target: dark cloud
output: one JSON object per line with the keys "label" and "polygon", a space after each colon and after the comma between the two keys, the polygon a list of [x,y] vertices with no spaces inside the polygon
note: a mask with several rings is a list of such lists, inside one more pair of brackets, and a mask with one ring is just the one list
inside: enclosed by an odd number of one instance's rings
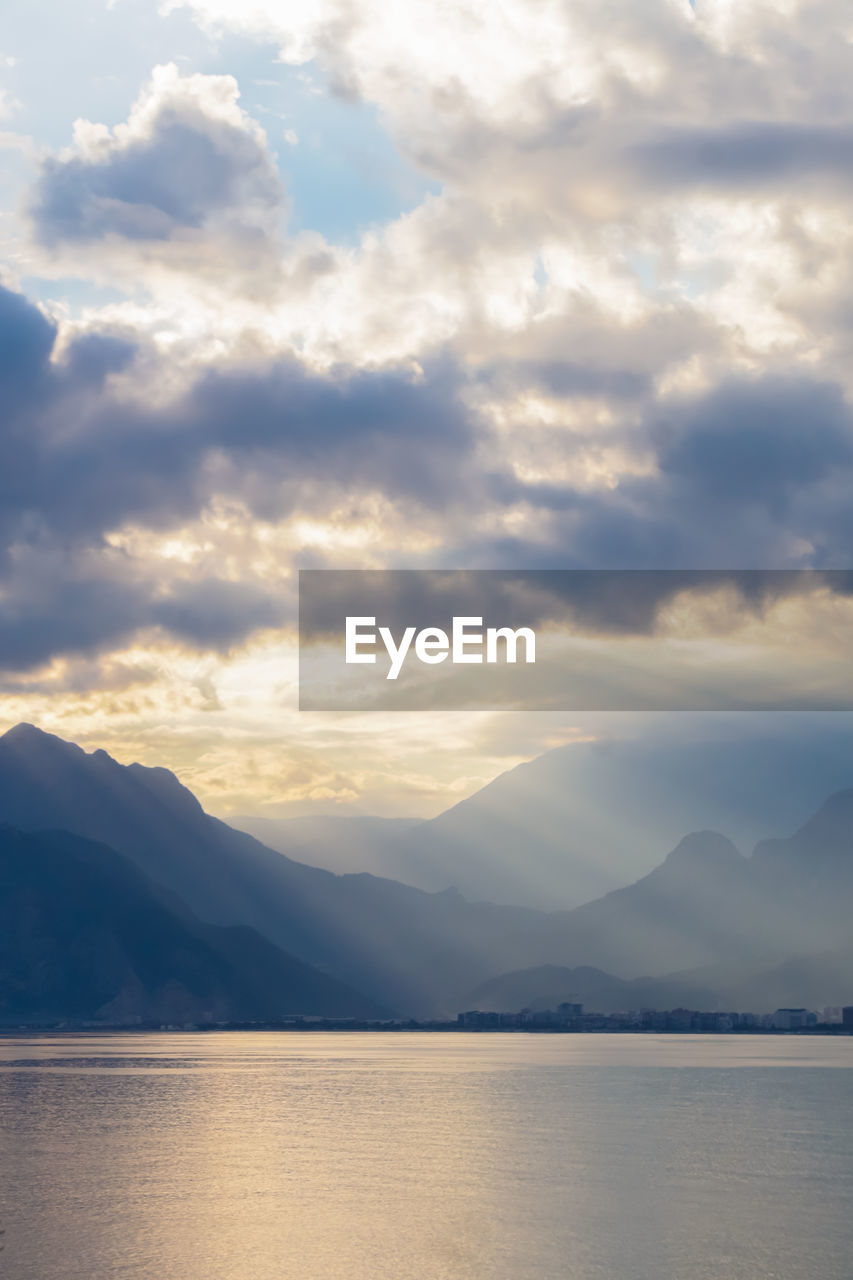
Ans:
{"label": "dark cloud", "polygon": [[250,467],[252,458],[284,452],[290,467],[304,469],[333,486],[341,482],[358,487],[373,487],[440,506],[455,488],[453,468],[464,460],[472,445],[472,423],[458,396],[464,379],[452,359],[425,361],[423,378],[398,368],[373,371],[338,369],[324,375],[313,375],[295,361],[280,360],[262,368],[211,372],[200,379],[185,402],[184,420],[201,423],[207,445],[223,449]]}
{"label": "dark cloud", "polygon": [[740,616],[747,612],[757,614],[777,600],[827,589],[841,596],[853,595],[853,572],[801,570],[579,569],[552,568],[529,570],[310,570],[300,573],[300,634],[308,645],[343,635],[346,616],[369,615],[401,634],[406,626],[423,627],[438,625],[450,631],[454,615],[471,615],[483,618],[485,626],[526,626],[556,623],[575,631],[598,635],[647,636],[657,631],[661,610],[682,592],[711,593],[727,585],[737,594]]}
{"label": "dark cloud", "polygon": [[627,149],[623,157],[628,166],[656,187],[708,186],[717,189],[740,189],[752,193],[768,185],[828,177],[835,183],[848,184],[853,176],[853,128],[848,124],[811,124],[794,121],[747,121],[734,121],[720,128],[693,127],[659,130],[653,140],[639,143]]}
{"label": "dark cloud", "polygon": [[652,378],[648,372],[623,368],[601,362],[582,362],[574,358],[507,361],[483,372],[483,376],[499,388],[518,387],[536,387],[558,398],[609,398],[619,401],[639,398],[648,394],[652,387]]}
{"label": "dark cloud", "polygon": [[119,334],[89,334],[71,343],[59,360],[52,360],[55,327],[21,296],[0,288],[0,349],[13,352],[3,372],[6,412],[0,424],[2,558],[0,562],[0,663],[17,668],[38,664],[56,653],[95,650],[146,627],[159,626],[197,645],[224,649],[259,628],[280,623],[285,613],[275,591],[215,579],[191,582],[185,573],[169,597],[146,570],[103,544],[104,535],[130,522],[165,530],[199,514],[207,501],[219,493],[237,495],[264,518],[281,519],[321,491],[325,502],[335,492],[350,499],[359,492],[379,492],[417,506],[443,507],[463,485],[473,446],[473,425],[458,396],[461,375],[451,361],[437,361],[417,377],[407,370],[311,372],[292,359],[207,370],[164,407],[155,407],[111,377],[122,370],[134,381],[133,360],[146,360],[145,377],[157,377],[156,357]]}
{"label": "dark cloud", "polygon": [[[0,663],[20,670],[59,653],[93,651],[155,626],[197,646],[223,649],[292,615],[292,602],[279,599],[279,583],[266,587],[220,580],[209,569],[175,569],[168,581],[156,581],[149,566],[106,545],[105,535],[128,524],[166,531],[198,516],[214,497],[236,497],[257,517],[277,521],[296,511],[326,513],[332,504],[378,493],[406,511],[410,525],[429,510],[447,520],[442,562],[449,567],[714,569],[850,566],[853,540],[849,493],[853,472],[853,432],[849,407],[837,385],[803,377],[757,377],[730,381],[699,396],[640,401],[643,417],[620,437],[657,460],[650,474],[624,476],[612,490],[581,490],[561,481],[526,483],[514,473],[486,425],[464,406],[473,382],[450,358],[435,358],[416,374],[407,369],[311,371],[294,359],[252,359],[203,369],[169,400],[148,400],[143,389],[169,372],[157,354],[121,332],[89,333],[74,340],[54,359],[55,326],[20,295],[0,289],[0,344],[5,411],[0,428],[0,529],[2,533]],[[623,581],[615,597],[574,595],[577,616],[619,627],[651,628],[658,602],[672,594],[672,579],[657,592],[638,595]],[[458,537],[474,517],[513,505],[529,510],[526,536]],[[611,376],[552,359],[538,374],[558,385],[615,392]],[[738,581],[745,600],[760,603],[778,587],[752,585]],[[579,447],[568,432],[565,449]]]}
{"label": "dark cloud", "polygon": [[153,602],[150,614],[153,623],[162,626],[185,641],[204,647],[225,649],[241,640],[248,634],[260,629],[280,625],[291,608],[291,602],[250,584],[209,579],[183,584],[167,600]]}
{"label": "dark cloud", "polygon": [[29,392],[40,376],[54,346],[57,327],[21,294],[0,287],[0,377],[2,384],[4,402],[8,407],[10,400],[14,403],[21,391]]}
{"label": "dark cloud", "polygon": [[[524,536],[483,538],[456,542],[444,559],[447,565],[555,568],[647,568],[726,569],[815,567],[845,569],[853,563],[853,517],[848,496],[853,479],[853,415],[838,386],[815,378],[767,376],[729,381],[699,396],[650,403],[641,422],[621,439],[649,450],[657,465],[651,474],[624,475],[612,489],[590,491],[555,482],[526,483],[505,471],[488,476],[491,499],[498,504],[526,504],[537,516]],[[577,447],[569,437],[565,450]]]}
{"label": "dark cloud", "polygon": [[706,502],[736,506],[743,502],[765,506],[781,518],[798,492],[853,464],[853,435],[850,411],[838,387],[804,379],[766,378],[756,383],[732,383],[711,393],[670,432],[661,428],[660,470]]}
{"label": "dark cloud", "polygon": [[146,611],[145,593],[130,572],[124,577],[120,565],[109,562],[94,570],[78,564],[74,556],[53,553],[25,559],[23,566],[5,576],[3,596],[0,602],[0,667],[10,671],[22,671],[37,667],[57,655],[78,653],[95,654],[130,637],[147,622],[154,625]]}
{"label": "dark cloud", "polygon": [[9,575],[0,611],[0,669],[22,671],[41,665],[57,655],[96,655],[129,640],[137,633],[158,629],[201,650],[227,651],[260,629],[281,625],[294,606],[290,597],[275,589],[221,579],[177,580],[164,595],[163,584],[146,568],[135,565],[119,553],[107,552],[93,564],[90,559],[81,561],[74,553],[55,553],[25,556],[18,572]]}
{"label": "dark cloud", "polygon": [[451,493],[455,471],[472,449],[472,423],[458,396],[462,376],[451,361],[434,361],[419,378],[402,369],[369,372],[339,369],[320,375],[287,358],[209,369],[164,408],[152,408],[138,395],[114,389],[107,376],[144,356],[156,361],[144,377],[158,377],[156,358],[119,336],[91,334],[72,344],[61,362],[50,361],[53,331],[38,311],[17,295],[0,288],[0,344],[8,330],[20,350],[10,377],[17,408],[3,423],[6,499],[2,513],[7,534],[20,536],[28,526],[66,537],[98,536],[124,520],[137,519],[164,526],[197,512],[215,484],[204,464],[217,454],[238,464],[240,476],[274,477],[279,486],[278,518],[292,509],[300,483],[314,479],[330,486],[372,488],[440,506]]}

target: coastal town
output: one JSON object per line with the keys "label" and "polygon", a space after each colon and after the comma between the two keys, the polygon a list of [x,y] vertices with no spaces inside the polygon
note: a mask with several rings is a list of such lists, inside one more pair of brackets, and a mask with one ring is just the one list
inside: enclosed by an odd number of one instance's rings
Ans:
{"label": "coastal town", "polygon": [[118,1023],[92,1020],[68,1020],[23,1026],[7,1025],[0,1027],[0,1036],[21,1032],[138,1031],[152,1032],[227,1031],[509,1032],[538,1033],[661,1033],[853,1035],[853,1006],[827,1006],[817,1011],[802,1007],[778,1008],[771,1013],[705,1011],[682,1008],[667,1010],[646,1009],[607,1013],[585,1010],[580,1002],[561,1002],[556,1009],[525,1008],[515,1012],[472,1010],[460,1012],[455,1019],[388,1018],[384,1019],[335,1018],[308,1014],[283,1015],[280,1019],[260,1021],[226,1021],[206,1019],[195,1022],[153,1023],[134,1016]]}

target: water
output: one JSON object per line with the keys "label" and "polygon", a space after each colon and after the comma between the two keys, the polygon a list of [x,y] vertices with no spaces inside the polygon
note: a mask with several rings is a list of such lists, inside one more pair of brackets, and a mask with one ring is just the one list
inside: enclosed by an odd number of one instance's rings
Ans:
{"label": "water", "polygon": [[727,1280],[849,1280],[853,1274],[853,1039],[464,1034],[198,1033],[0,1038],[0,1189],[3,1280]]}

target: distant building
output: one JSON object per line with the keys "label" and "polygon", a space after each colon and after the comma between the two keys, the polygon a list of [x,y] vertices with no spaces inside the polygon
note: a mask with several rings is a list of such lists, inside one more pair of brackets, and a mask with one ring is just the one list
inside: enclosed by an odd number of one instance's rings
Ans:
{"label": "distant building", "polygon": [[679,1031],[688,1031],[692,1029],[693,1021],[695,1015],[694,1011],[684,1008],[678,1008],[669,1012],[668,1016],[669,1026],[672,1030]]}
{"label": "distant building", "polygon": [[515,1028],[519,1027],[558,1028],[576,1027],[583,1016],[583,1005],[578,1003],[562,1003],[556,1011],[523,1009],[518,1013],[474,1010],[460,1012],[457,1017],[457,1025],[473,1029]]}
{"label": "distant building", "polygon": [[808,1023],[808,1011],[804,1008],[781,1008],[776,1010],[772,1016],[771,1025],[775,1030],[790,1030],[805,1027]]}
{"label": "distant building", "polygon": [[853,1030],[853,1006],[848,1006],[842,1008],[842,1024],[844,1028]]}
{"label": "distant building", "polygon": [[457,1017],[457,1025],[473,1029],[488,1029],[511,1028],[519,1026],[519,1014],[491,1011],[472,1010],[459,1013]]}
{"label": "distant building", "polygon": [[[683,1008],[668,1010],[645,1009],[604,1014],[584,1011],[581,1003],[565,1001],[556,1010],[524,1008],[517,1012],[470,1010],[458,1014],[457,1026],[473,1030],[508,1030],[564,1032],[626,1031],[733,1034],[768,1030],[793,1031],[826,1028],[830,1034],[834,1024],[814,1012],[802,1007],[777,1009],[774,1013],[758,1015],[750,1012],[698,1010]],[[853,1006],[837,1011],[845,1029],[853,1030]],[[831,1015],[832,1009],[823,1012]]]}
{"label": "distant building", "polygon": [[842,1008],[839,1006],[827,1006],[823,1008],[822,1017],[822,1021],[826,1024],[840,1024],[842,1021]]}

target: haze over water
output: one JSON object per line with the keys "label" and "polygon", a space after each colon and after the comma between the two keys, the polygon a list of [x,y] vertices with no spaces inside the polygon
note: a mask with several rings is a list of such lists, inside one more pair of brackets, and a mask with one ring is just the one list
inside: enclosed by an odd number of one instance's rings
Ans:
{"label": "haze over water", "polygon": [[270,1033],[172,1034],[8,1037],[0,1041],[0,1222],[5,1231],[0,1276],[17,1280],[537,1280],[849,1280],[853,1245],[853,1039],[814,1038]]}

